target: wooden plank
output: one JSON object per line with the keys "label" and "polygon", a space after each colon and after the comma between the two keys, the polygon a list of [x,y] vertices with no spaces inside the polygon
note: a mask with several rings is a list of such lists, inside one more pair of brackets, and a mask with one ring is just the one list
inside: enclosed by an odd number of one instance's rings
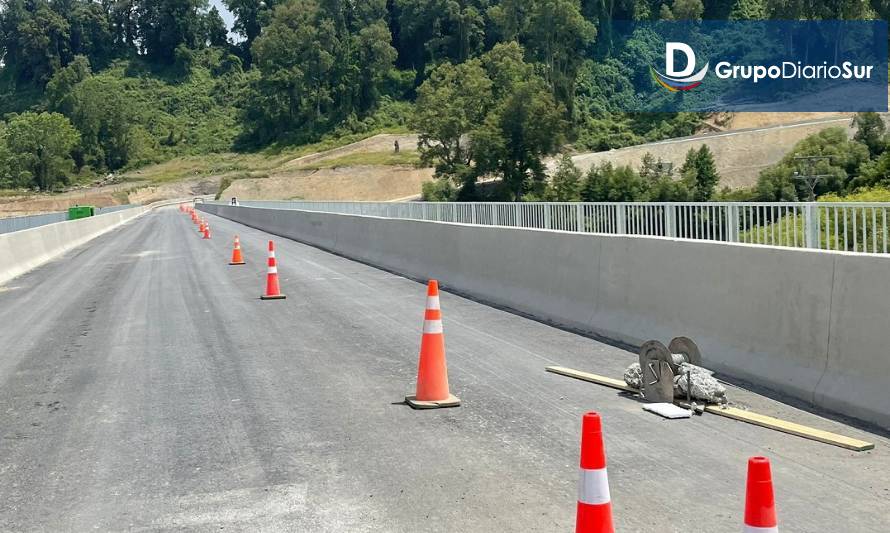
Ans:
{"label": "wooden plank", "polygon": [[772,417],[731,407],[725,407],[714,405],[710,405],[705,408],[706,412],[790,434],[812,440],[856,451],[864,451],[873,449],[876,445],[868,442],[802,425]]}
{"label": "wooden plank", "polygon": [[554,366],[547,366],[546,371],[573,378],[625,391],[630,392],[639,393],[639,390],[627,386],[624,381],[594,374],[580,371],[564,367]]}
{"label": "wooden plank", "polygon": [[[731,407],[724,407],[716,405],[709,405],[704,408],[706,412],[778,431],[855,451],[864,451],[873,449],[875,445],[872,443],[821,430],[772,417]],[[638,389],[633,389],[620,380],[559,366],[548,366],[545,371],[629,392],[639,393]]]}

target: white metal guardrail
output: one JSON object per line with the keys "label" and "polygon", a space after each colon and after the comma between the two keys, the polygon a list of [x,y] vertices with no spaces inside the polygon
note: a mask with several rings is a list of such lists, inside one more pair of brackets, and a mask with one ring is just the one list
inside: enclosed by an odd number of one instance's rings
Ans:
{"label": "white metal guardrail", "polygon": [[[49,224],[66,221],[68,220],[68,213],[66,211],[36,215],[6,218],[0,218],[0,234],[9,233],[37,227]],[[132,204],[107,207],[98,209],[96,214],[105,214],[135,207],[137,207]]]}
{"label": "white metal guardrail", "polygon": [[[657,236],[696,240],[721,241],[828,250],[840,250],[864,253],[888,253],[888,219],[890,203],[725,203],[721,202],[697,203],[434,203],[267,201],[240,201],[239,206],[300,210],[430,221],[554,230],[600,234]],[[228,206],[225,201],[209,202]]]}

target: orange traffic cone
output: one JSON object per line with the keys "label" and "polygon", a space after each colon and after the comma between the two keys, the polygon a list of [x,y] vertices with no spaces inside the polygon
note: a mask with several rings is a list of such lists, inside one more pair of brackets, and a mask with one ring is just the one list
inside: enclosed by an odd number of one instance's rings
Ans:
{"label": "orange traffic cone", "polygon": [[239,237],[236,235],[234,239],[234,246],[233,251],[232,258],[229,265],[244,265],[245,263],[243,259],[240,243]]}
{"label": "orange traffic cone", "polygon": [[743,533],[778,533],[777,520],[773,487],[772,483],[770,463],[766,457],[751,457],[748,462],[744,526]]}
{"label": "orange traffic cone", "polygon": [[268,271],[267,276],[267,284],[266,293],[260,298],[264,300],[269,300],[286,299],[285,295],[281,294],[279,285],[279,281],[277,269],[277,265],[274,248],[274,242],[270,240],[269,245]]}
{"label": "orange traffic cone", "polygon": [[614,533],[611,503],[602,430],[602,422],[599,414],[595,412],[589,412],[583,415],[582,425],[580,464],[580,477],[576,519],[576,533]]}
{"label": "orange traffic cone", "polygon": [[406,403],[414,409],[427,409],[460,406],[460,399],[450,394],[447,373],[443,330],[439,298],[438,284],[437,280],[430,280],[428,286],[427,299],[422,338],[415,395],[406,397]]}
{"label": "orange traffic cone", "polygon": [[209,225],[205,225],[203,233],[203,239],[211,239],[211,236],[210,229]]}

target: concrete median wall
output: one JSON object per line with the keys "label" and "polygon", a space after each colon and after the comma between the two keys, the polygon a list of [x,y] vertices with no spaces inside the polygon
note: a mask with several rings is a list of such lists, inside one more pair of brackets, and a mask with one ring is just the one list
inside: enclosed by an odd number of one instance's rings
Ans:
{"label": "concrete median wall", "polygon": [[60,222],[25,230],[0,235],[0,285],[55,258],[60,255],[144,213],[151,207],[135,207],[133,208],[76,220]]}
{"label": "concrete median wall", "polygon": [[653,338],[666,342],[682,334],[698,341],[708,367],[822,407],[890,428],[890,351],[883,341],[890,309],[890,258],[874,256],[625,236],[597,236],[550,231],[503,228],[205,204],[201,209],[268,232],[301,241],[417,279],[436,278],[453,290],[554,323],[634,345]]}

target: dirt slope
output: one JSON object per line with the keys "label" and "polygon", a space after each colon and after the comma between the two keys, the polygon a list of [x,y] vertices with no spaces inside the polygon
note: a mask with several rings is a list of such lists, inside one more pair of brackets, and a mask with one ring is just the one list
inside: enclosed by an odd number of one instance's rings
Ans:
{"label": "dirt slope", "polygon": [[[644,155],[649,152],[657,159],[671,163],[676,170],[684,163],[687,151],[707,144],[713,154],[721,180],[720,186],[735,188],[748,187],[754,185],[761,170],[776,163],[798,142],[808,136],[830,127],[843,127],[852,137],[851,119],[849,114],[809,114],[809,120],[794,122],[776,122],[783,119],[800,118],[801,114],[763,113],[740,113],[733,118],[728,131],[668,140],[603,152],[586,153],[573,156],[574,163],[585,171],[592,166],[610,162],[614,165],[629,165],[637,169]],[[760,124],[760,126],[744,129],[738,125]]]}
{"label": "dirt slope", "polygon": [[222,198],[237,197],[241,199],[283,199],[385,201],[403,199],[407,197],[419,197],[423,183],[432,180],[433,169],[415,167],[407,165],[365,165],[335,166],[331,168],[306,168],[357,154],[379,155],[394,153],[394,143],[398,140],[401,153],[411,153],[417,150],[418,136],[413,134],[381,134],[338,148],[294,159],[269,172],[269,177],[263,178],[240,179],[234,182],[221,194]]}

